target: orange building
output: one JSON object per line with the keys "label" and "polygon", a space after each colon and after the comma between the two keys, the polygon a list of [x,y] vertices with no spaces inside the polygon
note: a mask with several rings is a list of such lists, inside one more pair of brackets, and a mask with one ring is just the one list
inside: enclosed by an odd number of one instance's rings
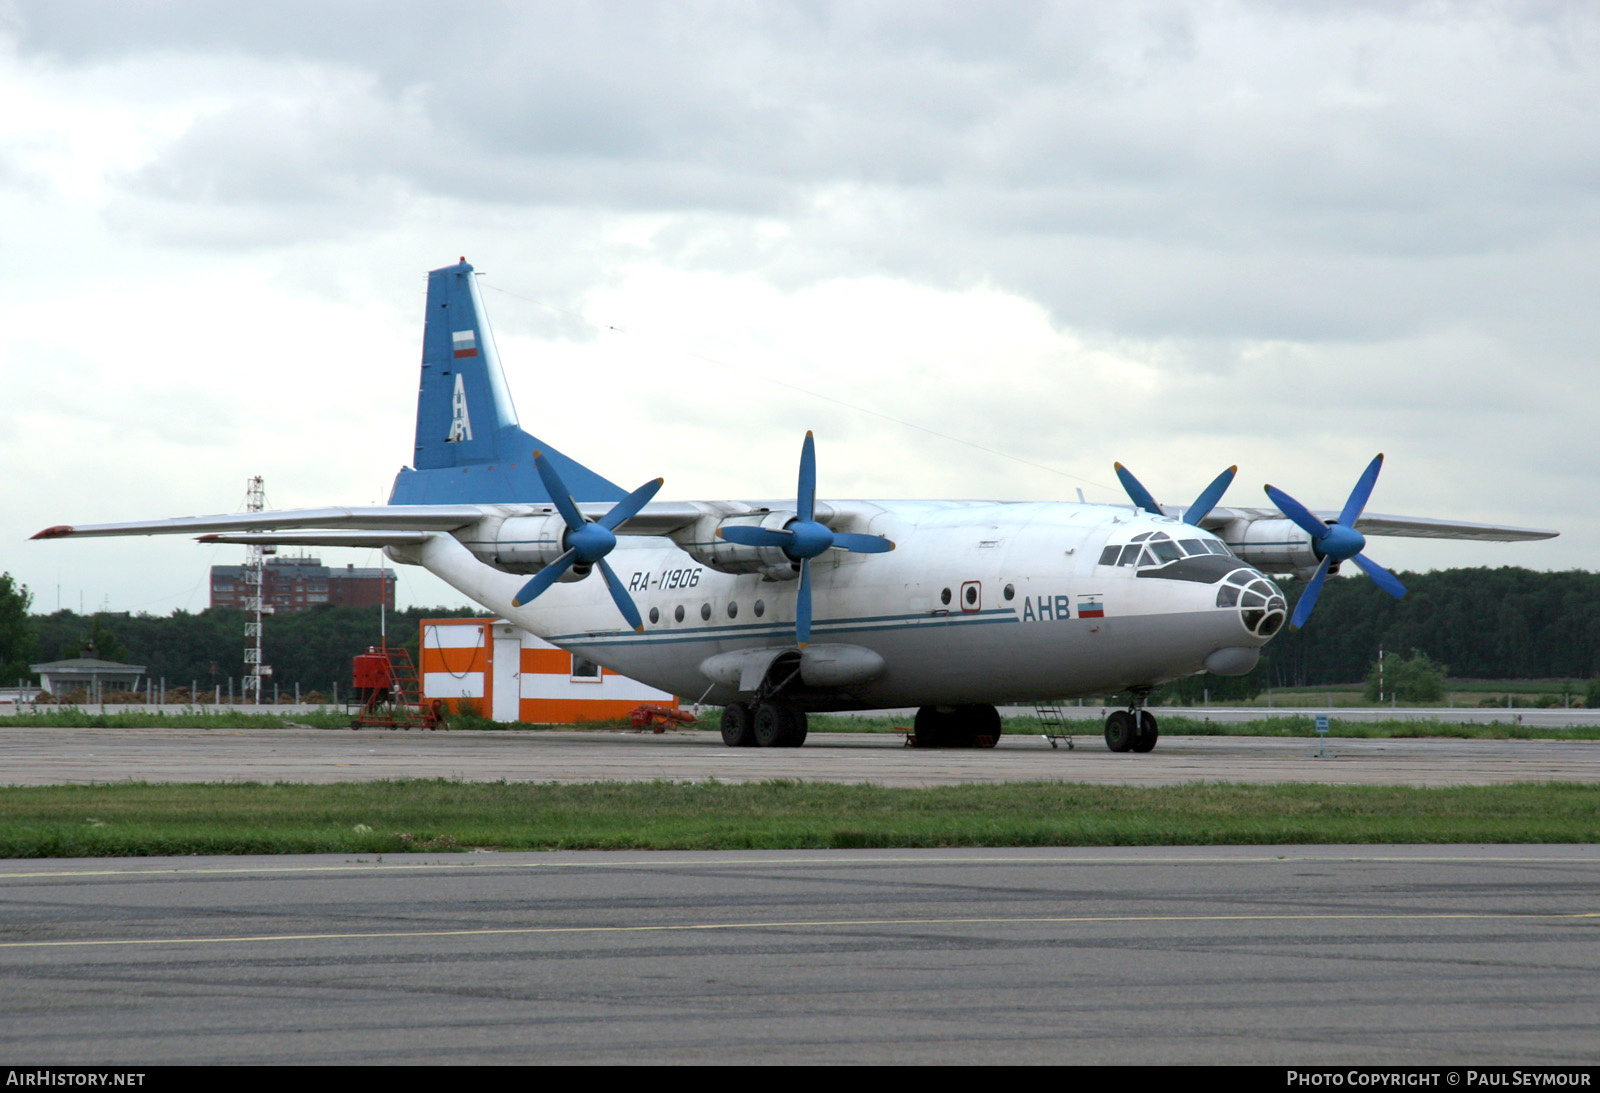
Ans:
{"label": "orange building", "polygon": [[473,710],[496,721],[559,724],[626,718],[638,706],[645,703],[677,709],[678,697],[652,688],[558,648],[504,620],[438,619],[421,621],[420,672],[424,700],[443,699],[452,710],[460,709],[465,701]]}

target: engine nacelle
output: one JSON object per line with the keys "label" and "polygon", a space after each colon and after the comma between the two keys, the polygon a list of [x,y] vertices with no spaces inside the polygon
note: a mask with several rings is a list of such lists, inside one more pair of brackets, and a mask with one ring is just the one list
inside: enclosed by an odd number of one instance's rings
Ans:
{"label": "engine nacelle", "polygon": [[[564,553],[562,541],[567,526],[558,513],[534,516],[491,516],[452,534],[479,560],[501,571],[522,575],[532,575],[553,562]],[[578,565],[569,569],[561,578],[562,582],[583,579],[592,567]]]}
{"label": "engine nacelle", "polygon": [[1313,548],[1310,536],[1296,524],[1285,518],[1253,521],[1234,521],[1219,530],[1219,534],[1238,557],[1264,572],[1275,573],[1293,572],[1296,576],[1310,577],[1320,565],[1321,559]]}
{"label": "engine nacelle", "polygon": [[692,524],[673,533],[671,537],[679,547],[700,563],[720,572],[731,574],[757,573],[772,580],[792,580],[798,578],[798,566],[778,547],[751,547],[732,543],[718,536],[716,531],[721,527],[738,525],[757,527],[769,530],[780,530],[797,516],[796,512],[779,510],[732,516],[709,514],[702,516]]}

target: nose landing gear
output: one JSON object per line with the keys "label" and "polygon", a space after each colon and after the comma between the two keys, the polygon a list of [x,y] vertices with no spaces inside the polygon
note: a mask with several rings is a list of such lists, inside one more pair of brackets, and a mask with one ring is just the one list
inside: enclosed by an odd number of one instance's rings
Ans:
{"label": "nose landing gear", "polygon": [[1142,707],[1148,691],[1135,691],[1129,709],[1114,711],[1105,720],[1105,738],[1108,748],[1115,752],[1128,752],[1147,753],[1155,748],[1159,735],[1157,721],[1153,714]]}

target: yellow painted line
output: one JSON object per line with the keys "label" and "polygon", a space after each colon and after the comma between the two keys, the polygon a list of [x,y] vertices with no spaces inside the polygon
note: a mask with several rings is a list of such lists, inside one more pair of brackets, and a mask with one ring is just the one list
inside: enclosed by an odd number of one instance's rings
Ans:
{"label": "yellow painted line", "polygon": [[672,924],[661,925],[516,927],[419,931],[384,931],[169,938],[96,939],[9,942],[0,943],[0,950],[7,949],[267,943],[296,941],[455,938],[573,934],[627,934],[753,930],[962,926],[1132,924],[1169,923],[1306,923],[1336,921],[1390,922],[1486,921],[1579,921],[1600,919],[1600,912],[1556,913],[1485,913],[1345,914],[1323,913],[1295,914],[1041,916],[984,916],[941,918],[904,918]]}
{"label": "yellow painted line", "polygon": [[[1449,855],[1408,856],[1392,855],[1271,855],[1238,857],[1108,856],[945,856],[933,857],[829,855],[800,858],[728,858],[715,851],[573,851],[565,853],[590,853],[604,856],[586,861],[558,860],[511,861],[495,859],[498,852],[468,852],[456,858],[423,862],[387,861],[372,860],[323,865],[288,865],[282,866],[123,868],[0,872],[0,881],[109,877],[222,876],[429,871],[448,869],[640,869],[886,865],[931,867],[949,865],[1274,865],[1378,863],[1383,864],[1524,864],[1570,866],[1600,866],[1600,852],[1584,857],[1483,856]],[[698,854],[705,857],[648,860],[615,856],[632,853],[643,855]],[[504,853],[540,854],[536,851],[512,851]]]}

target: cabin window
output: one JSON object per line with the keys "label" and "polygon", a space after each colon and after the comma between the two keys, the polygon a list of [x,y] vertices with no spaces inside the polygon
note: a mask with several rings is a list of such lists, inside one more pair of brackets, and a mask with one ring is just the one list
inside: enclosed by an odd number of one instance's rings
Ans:
{"label": "cabin window", "polygon": [[1008,601],[1013,600],[1015,593],[1014,586],[1008,583],[1003,590],[1003,598]]}
{"label": "cabin window", "polygon": [[753,609],[755,616],[759,618],[764,616],[765,610],[764,600],[758,599],[754,604]]}
{"label": "cabin window", "polygon": [[685,611],[683,605],[679,605],[675,607],[674,615],[675,621],[682,623],[685,617]]}
{"label": "cabin window", "polygon": [[660,617],[660,612],[658,608],[652,607],[649,613],[649,621],[653,624],[659,623]]}
{"label": "cabin window", "polygon": [[727,614],[730,619],[736,618],[738,613],[738,607],[736,602],[730,601],[727,606]]}
{"label": "cabin window", "polygon": [[703,621],[709,621],[712,615],[712,610],[709,603],[703,603],[700,613]]}
{"label": "cabin window", "polygon": [[941,591],[941,602],[946,605],[950,604],[952,599],[952,592],[950,588],[946,587]]}

